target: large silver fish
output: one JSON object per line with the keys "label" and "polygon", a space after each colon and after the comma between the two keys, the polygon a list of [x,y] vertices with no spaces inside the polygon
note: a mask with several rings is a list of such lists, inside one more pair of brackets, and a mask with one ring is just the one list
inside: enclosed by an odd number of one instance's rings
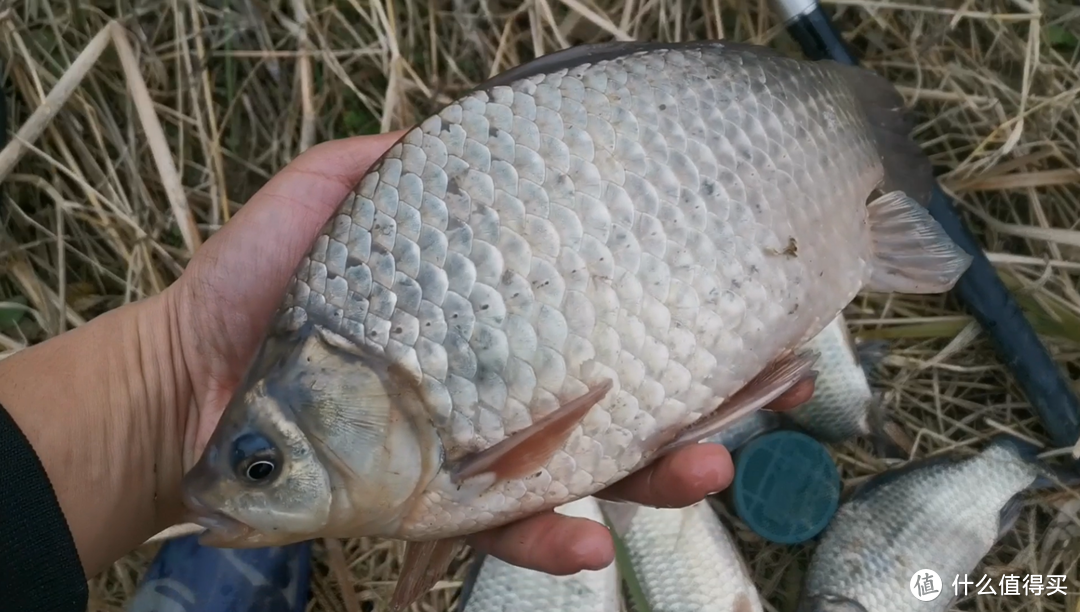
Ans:
{"label": "large silver fish", "polygon": [[[1065,478],[1065,484],[1080,484],[1075,474],[1047,468],[1037,460],[1037,449],[1015,438],[1000,435],[976,456],[961,459],[948,455],[913,461],[902,467],[884,472],[868,480],[839,508],[815,550],[796,612],[938,612],[948,610],[954,597],[953,579],[970,574],[996,541],[1014,525],[1028,491],[1056,485],[1049,475]],[[917,572],[928,569],[935,571],[941,579],[941,595],[927,602],[919,601],[909,588]]]}
{"label": "large silver fish", "polygon": [[798,352],[861,290],[936,293],[950,289],[971,261],[920,204],[934,183],[928,160],[909,135],[902,99],[888,81],[862,68],[788,58],[766,48],[718,41],[683,43],[613,43],[578,47],[548,55],[494,78],[409,130],[360,181],[304,257],[248,374],[229,403],[202,457],[184,479],[185,500],[208,530],[201,541],[220,546],[265,546],[318,537],[383,536],[411,541],[394,605],[402,605],[439,578],[460,538],[593,494],[680,446],[702,440],[765,405],[811,374],[814,356]]}
{"label": "large silver fish", "polygon": [[760,612],[764,609],[750,570],[733,536],[706,499],[686,508],[657,508],[600,501],[601,507],[609,517],[625,547],[629,558],[625,571],[632,572],[648,609],[658,612]]}
{"label": "large silver fish", "polygon": [[[620,578],[615,563],[599,570],[584,570],[572,575],[556,576],[512,565],[494,557],[481,555],[474,562],[463,585],[458,607],[458,612],[621,612]],[[605,519],[595,498],[586,497],[556,508],[554,512],[604,523]]]}

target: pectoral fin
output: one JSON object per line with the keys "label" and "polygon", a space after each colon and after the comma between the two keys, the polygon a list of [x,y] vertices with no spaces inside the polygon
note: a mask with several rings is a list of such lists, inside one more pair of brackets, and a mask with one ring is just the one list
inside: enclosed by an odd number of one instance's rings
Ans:
{"label": "pectoral fin", "polygon": [[808,351],[801,354],[790,353],[772,363],[741,389],[730,397],[710,415],[689,426],[657,453],[657,457],[664,455],[680,447],[696,443],[703,439],[713,436],[744,417],[768,405],[805,378],[813,374],[812,367],[819,356],[816,352]]}
{"label": "pectoral fin", "polygon": [[566,441],[573,430],[595,404],[601,400],[614,385],[610,379],[589,388],[586,393],[568,402],[524,429],[516,432],[493,446],[462,459],[451,471],[451,481],[456,484],[481,474],[492,473],[496,480],[518,478],[537,472]]}
{"label": "pectoral fin", "polygon": [[400,574],[390,604],[390,611],[395,612],[400,611],[413,603],[432,588],[447,572],[459,544],[463,542],[464,538],[457,537],[439,540],[420,542],[408,542]]}
{"label": "pectoral fin", "polygon": [[873,256],[871,278],[867,288],[876,292],[897,292],[917,294],[942,293],[950,290],[968,268],[973,258],[951,239],[940,224],[931,216],[927,209],[901,191],[891,191],[868,203],[869,220],[874,252]]}

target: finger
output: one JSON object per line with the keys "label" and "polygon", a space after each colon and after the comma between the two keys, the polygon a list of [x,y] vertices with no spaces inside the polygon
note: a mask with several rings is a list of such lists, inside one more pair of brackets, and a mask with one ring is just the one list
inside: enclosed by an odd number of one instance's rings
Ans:
{"label": "finger", "polygon": [[805,378],[765,407],[765,409],[776,412],[783,412],[791,410],[809,401],[812,397],[815,390],[815,382],[814,378]]}
{"label": "finger", "polygon": [[600,492],[595,496],[614,501],[626,501],[656,507],[686,507],[728,487],[734,477],[734,469],[730,454],[724,446],[715,444],[694,444],[674,451],[647,467],[629,476]]}
{"label": "finger", "polygon": [[476,550],[495,556],[510,564],[554,575],[570,575],[582,570],[599,570],[613,562],[615,553],[612,538],[606,526],[588,519],[561,515],[550,510],[507,525],[470,536],[468,543]]}

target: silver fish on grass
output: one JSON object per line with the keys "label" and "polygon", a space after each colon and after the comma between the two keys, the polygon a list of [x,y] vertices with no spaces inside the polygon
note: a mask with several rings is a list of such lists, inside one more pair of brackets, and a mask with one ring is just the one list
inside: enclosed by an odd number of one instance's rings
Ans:
{"label": "silver fish on grass", "polygon": [[462,538],[595,493],[684,444],[696,443],[767,404],[811,374],[814,356],[799,351],[862,290],[937,293],[950,289],[971,261],[920,204],[934,183],[928,159],[911,139],[902,99],[888,81],[862,68],[788,58],[767,48],[719,41],[680,43],[612,43],[577,47],[545,56],[497,76],[409,130],[362,178],[304,257],[248,372],[183,486],[187,505],[208,530],[201,541],[218,546],[268,546],[317,537],[387,537],[410,541],[392,605],[400,609],[440,578]]}
{"label": "silver fish on grass", "polygon": [[815,351],[820,355],[815,365],[818,375],[815,381],[813,398],[790,412],[790,417],[810,434],[826,442],[838,442],[862,435],[868,435],[880,431],[883,414],[880,394],[870,387],[866,370],[875,364],[868,363],[854,342],[843,315],[839,315],[805,345]]}
{"label": "silver fish on grass", "polygon": [[[644,600],[642,608],[656,612],[761,612],[763,608],[752,574],[733,536],[706,499],[685,508],[657,508],[601,501],[601,505],[625,547],[629,562],[623,571],[624,575],[632,572],[633,580],[640,588],[640,597]],[[634,596],[629,597],[630,610],[645,612],[634,605]]]}
{"label": "silver fish on grass", "polygon": [[839,315],[805,345],[820,355],[814,367],[819,373],[815,381],[813,398],[785,415],[808,433],[825,442],[840,442],[861,436],[871,437],[880,444],[885,435],[884,427],[887,416],[884,411],[883,394],[870,386],[868,374],[883,357],[881,344],[874,342],[856,345],[843,315]]}
{"label": "silver fish on grass", "polygon": [[[1078,475],[1044,465],[1037,458],[1038,449],[1024,441],[1005,435],[994,438],[980,454],[962,459],[948,455],[913,461],[899,468],[883,472],[867,481],[839,508],[813,554],[797,612],[939,612],[949,609],[953,598],[952,579],[972,572],[998,539],[1013,528],[1024,502],[1025,492],[1056,486],[1050,474],[1067,486],[1080,486]],[[919,570],[931,569],[940,576],[942,592],[937,598],[923,603],[909,589]]]}
{"label": "silver fish on grass", "polygon": [[[512,565],[494,557],[481,554],[474,562],[464,582],[457,612],[621,612],[620,577],[615,563],[599,570],[584,570],[572,575],[557,576]],[[595,498],[586,497],[556,508],[556,513],[587,519],[600,523],[606,522]]]}

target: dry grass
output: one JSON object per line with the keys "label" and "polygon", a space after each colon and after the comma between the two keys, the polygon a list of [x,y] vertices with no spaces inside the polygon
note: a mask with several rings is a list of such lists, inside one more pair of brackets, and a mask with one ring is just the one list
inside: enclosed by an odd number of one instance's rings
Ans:
{"label": "dry grass", "polygon": [[[8,127],[28,135],[18,156],[0,155],[5,227],[0,299],[0,350],[15,351],[125,303],[158,292],[178,276],[194,247],[225,222],[266,179],[313,142],[411,125],[474,83],[498,71],[569,44],[617,38],[670,40],[718,36],[769,44],[798,53],[763,0],[483,0],[364,2],[357,0],[130,0],[94,3],[23,0],[0,9],[0,49],[11,92]],[[892,78],[920,112],[919,139],[947,173],[944,180],[1009,285],[1017,288],[1057,360],[1073,378],[1080,378],[1080,30],[1080,9],[1069,1],[1005,0],[895,1],[837,0],[826,2],[869,66]],[[970,447],[1004,427],[1045,442],[1041,426],[983,336],[949,298],[858,299],[846,313],[857,333],[895,341],[881,383],[890,390],[891,409],[920,455],[948,447]],[[1069,599],[981,596],[960,602],[958,609],[1080,611],[1077,538],[1062,544],[1052,498],[1045,498],[1027,508],[1014,534],[994,550],[975,573],[1068,573]],[[399,550],[389,542],[346,541],[341,551],[318,544],[311,610],[353,612],[327,560],[343,558],[363,610],[381,609],[399,568]],[[746,549],[765,598],[778,610],[791,610],[806,551],[748,540]],[[120,610],[153,550],[139,551],[92,581],[92,611]],[[884,467],[856,443],[835,450],[849,484]],[[443,611],[456,595],[456,582],[448,581],[417,608]],[[110,17],[124,26],[119,45],[103,34],[93,43]],[[90,46],[81,67],[68,68]]]}

